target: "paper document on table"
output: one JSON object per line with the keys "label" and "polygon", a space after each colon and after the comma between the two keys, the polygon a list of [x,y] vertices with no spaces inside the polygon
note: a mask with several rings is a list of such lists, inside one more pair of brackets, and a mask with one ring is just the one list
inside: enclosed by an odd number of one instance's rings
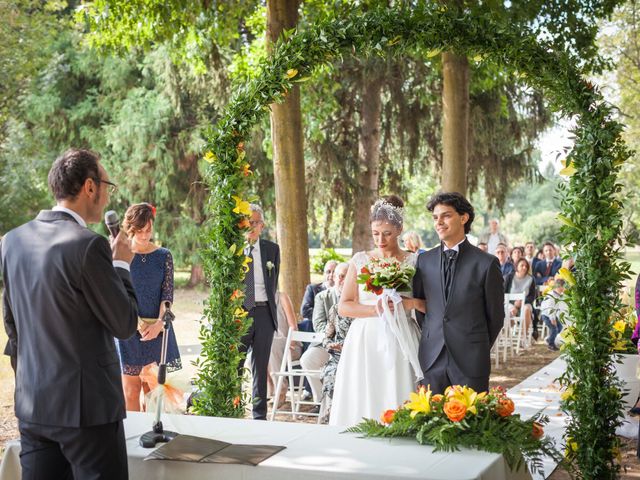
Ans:
{"label": "paper document on table", "polygon": [[211,439],[187,435],[178,435],[177,437],[149,454],[144,460],[164,460],[203,463],[241,464],[255,466],[287,447],[264,445],[234,445],[229,443]]}

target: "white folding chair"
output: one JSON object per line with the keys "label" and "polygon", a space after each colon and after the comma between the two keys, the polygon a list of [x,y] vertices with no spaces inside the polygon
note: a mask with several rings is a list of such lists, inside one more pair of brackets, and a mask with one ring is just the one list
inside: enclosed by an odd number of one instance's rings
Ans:
{"label": "white folding chair", "polygon": [[[272,377],[277,379],[270,419],[272,422],[275,418],[276,413],[287,414],[294,416],[315,416],[320,423],[320,413],[300,411],[300,406],[304,405],[321,406],[320,402],[306,401],[302,399],[303,386],[301,379],[305,377],[320,378],[323,370],[306,370],[299,368],[293,368],[301,366],[299,360],[293,360],[291,356],[291,347],[292,342],[298,342],[321,343],[324,337],[324,333],[310,332],[306,332],[290,329],[287,336],[283,358],[280,371],[271,373]],[[290,410],[279,409],[280,397],[285,378],[288,380],[288,393],[291,407]]]}
{"label": "white folding chair", "polygon": [[503,362],[506,363],[509,351],[513,356],[513,347],[511,327],[511,322],[509,310],[509,302],[505,301],[504,308],[505,312],[503,326],[498,335],[491,350],[491,354],[495,359],[495,367],[499,368],[501,354],[503,357]]}
{"label": "white folding chair", "polygon": [[[506,317],[508,316],[510,323],[510,329],[512,345],[515,349],[515,353],[518,354],[521,348],[525,349],[529,347],[529,333],[525,323],[525,294],[523,293],[516,294],[506,293],[504,297]],[[511,316],[510,311],[510,305],[517,301],[521,301],[521,307],[518,316]],[[511,326],[511,322],[513,322],[513,326]]]}

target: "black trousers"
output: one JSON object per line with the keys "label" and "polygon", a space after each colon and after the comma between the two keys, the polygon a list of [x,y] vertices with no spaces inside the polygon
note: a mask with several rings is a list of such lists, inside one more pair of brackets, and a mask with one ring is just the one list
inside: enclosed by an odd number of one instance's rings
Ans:
{"label": "black trousers", "polygon": [[[246,353],[250,347],[252,351],[251,365],[253,380],[252,399],[253,397],[253,419],[266,420],[267,414],[267,387],[268,365],[274,333],[274,328],[269,307],[265,306],[257,306],[249,311],[249,316],[253,318],[253,322],[249,330],[246,335],[242,337],[240,351]],[[239,376],[243,373],[243,361],[239,366]]]}
{"label": "black trousers", "polygon": [[103,425],[88,427],[60,427],[36,424],[19,420],[19,428],[21,439],[21,450],[20,457],[23,480],[128,480],[128,466],[123,421]]}
{"label": "black trousers", "polygon": [[424,371],[424,378],[421,382],[424,386],[429,386],[434,394],[443,394],[445,389],[449,386],[455,385],[468,386],[479,392],[487,391],[489,384],[489,375],[481,377],[469,377],[464,374],[449,355],[446,346],[443,346],[442,350],[435,361],[428,370]]}

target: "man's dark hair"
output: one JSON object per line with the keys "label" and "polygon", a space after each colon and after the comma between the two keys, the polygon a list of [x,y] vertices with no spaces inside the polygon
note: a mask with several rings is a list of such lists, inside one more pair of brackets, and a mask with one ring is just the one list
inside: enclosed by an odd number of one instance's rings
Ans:
{"label": "man's dark hair", "polygon": [[475,216],[473,207],[463,195],[457,192],[440,192],[433,196],[427,204],[427,209],[431,212],[433,212],[436,206],[442,204],[454,208],[459,215],[468,214],[469,218],[464,227],[465,234],[469,233]]}
{"label": "man's dark hair", "polygon": [[544,247],[545,246],[549,246],[553,248],[555,250],[556,247],[555,246],[552,242],[548,241],[543,244],[543,249]]}
{"label": "man's dark hair", "polygon": [[56,159],[51,168],[48,175],[48,180],[49,186],[56,200],[75,198],[88,178],[100,181],[99,169],[98,164],[99,160],[99,156],[95,153],[88,150],[72,148],[64,152],[61,156]]}

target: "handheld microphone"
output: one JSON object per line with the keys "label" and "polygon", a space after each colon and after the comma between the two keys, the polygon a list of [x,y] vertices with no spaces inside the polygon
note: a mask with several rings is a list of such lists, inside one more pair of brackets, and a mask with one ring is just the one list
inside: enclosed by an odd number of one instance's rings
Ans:
{"label": "handheld microphone", "polygon": [[104,221],[107,228],[113,238],[117,237],[120,230],[119,221],[119,217],[116,211],[110,210],[105,213]]}

